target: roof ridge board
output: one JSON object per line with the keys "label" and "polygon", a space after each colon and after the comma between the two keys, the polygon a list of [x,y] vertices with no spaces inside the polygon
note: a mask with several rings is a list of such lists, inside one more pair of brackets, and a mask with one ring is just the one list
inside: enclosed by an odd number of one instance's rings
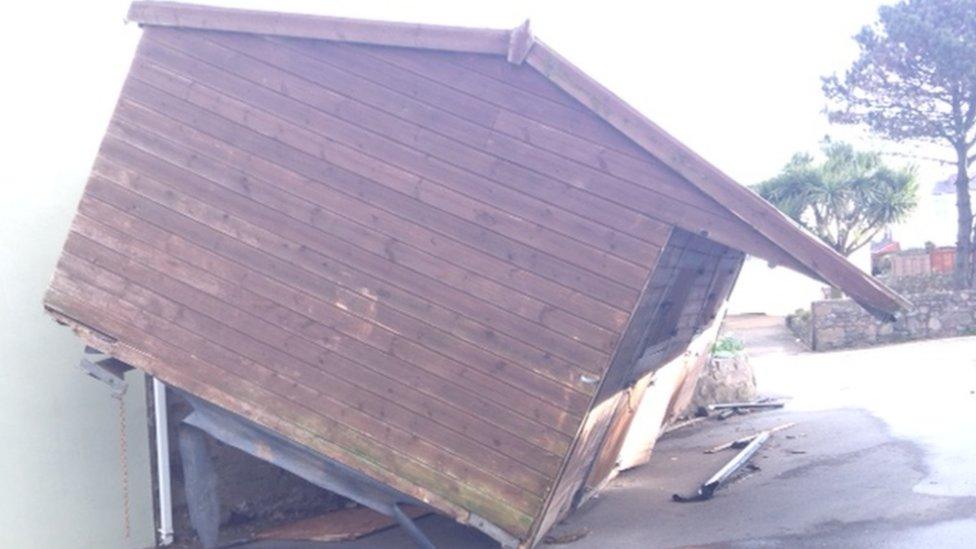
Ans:
{"label": "roof ridge board", "polygon": [[306,14],[229,8],[168,1],[135,0],[129,7],[126,20],[144,26],[159,26],[283,36],[424,49],[431,49],[508,56],[512,42],[513,29],[477,28],[427,24],[395,22]]}

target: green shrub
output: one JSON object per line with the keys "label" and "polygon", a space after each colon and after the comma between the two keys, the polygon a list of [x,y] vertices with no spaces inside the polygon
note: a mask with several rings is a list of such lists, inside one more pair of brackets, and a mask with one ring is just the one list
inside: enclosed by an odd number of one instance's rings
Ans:
{"label": "green shrub", "polygon": [[733,356],[744,350],[744,343],[732,334],[726,335],[717,340],[712,349],[713,355],[723,357]]}

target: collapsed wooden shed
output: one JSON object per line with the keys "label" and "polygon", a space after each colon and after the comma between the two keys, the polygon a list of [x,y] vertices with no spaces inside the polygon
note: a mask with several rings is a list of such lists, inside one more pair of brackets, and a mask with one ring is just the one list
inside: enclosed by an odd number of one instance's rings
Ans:
{"label": "collapsed wooden shed", "polygon": [[[198,427],[270,460],[319,460],[328,487],[392,516],[400,503],[420,503],[484,531],[506,546],[532,547],[587,486],[608,475],[627,428],[623,402],[646,374],[682,353],[694,336],[709,326],[731,290],[745,253],[837,285],[875,314],[891,315],[905,302],[658,128],[531,35],[526,25],[510,31],[386,23],[135,1],[128,16],[145,30],[44,303],[50,314],[75,330],[86,343],[183,391],[202,406]],[[241,420],[237,434],[215,419],[222,412]]]}

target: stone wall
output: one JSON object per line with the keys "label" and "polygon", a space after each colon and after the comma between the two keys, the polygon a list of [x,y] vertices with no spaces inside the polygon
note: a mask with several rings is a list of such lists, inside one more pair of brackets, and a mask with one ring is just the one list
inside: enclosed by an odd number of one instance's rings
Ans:
{"label": "stone wall", "polygon": [[813,324],[810,310],[801,309],[786,317],[786,323],[788,327],[799,340],[806,346],[811,349],[814,347],[813,338]]}
{"label": "stone wall", "polygon": [[787,321],[792,330],[814,350],[819,351],[867,346],[911,340],[950,337],[976,334],[976,291],[937,290],[924,293],[902,293],[915,307],[894,322],[883,322],[873,317],[850,299],[817,301],[812,304],[808,319],[804,322],[799,315]]}
{"label": "stone wall", "polygon": [[879,280],[892,289],[897,292],[904,295],[909,295],[944,291],[952,289],[952,273],[931,273],[925,275],[896,277],[886,276],[878,276]]}

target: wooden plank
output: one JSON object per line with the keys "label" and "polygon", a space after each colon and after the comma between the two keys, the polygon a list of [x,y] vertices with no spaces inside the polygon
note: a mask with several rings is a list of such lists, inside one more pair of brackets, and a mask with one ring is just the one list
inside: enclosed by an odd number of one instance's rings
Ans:
{"label": "wooden plank", "polygon": [[[439,283],[396,268],[386,258],[364,255],[359,249],[302,226],[290,225],[286,219],[233,195],[217,193],[189,173],[178,177],[168,176],[158,167],[147,175],[135,170],[117,170],[111,175],[101,168],[95,173],[118,185],[129,188],[157,203],[261,249],[275,249],[277,255],[305,268],[314,275],[326,277],[349,288],[365,285],[372,291],[382,294],[385,302],[424,312],[423,318],[479,345],[483,348],[510,359],[554,380],[573,386],[580,385],[572,376],[581,369],[576,364],[590,364],[593,370],[605,361],[604,356],[594,350],[575,345],[571,346],[506,313],[481,306],[470,296],[449,289]],[[101,178],[94,178],[90,187],[107,192]],[[524,343],[528,336],[538,339],[537,344],[545,344],[541,348]],[[112,161],[135,163],[130,153],[125,161],[122,157],[112,157]],[[562,355],[575,355],[576,362],[572,364],[560,359]],[[521,332],[522,340],[507,335]]]}
{"label": "wooden plank", "polygon": [[[669,184],[668,192],[663,193],[648,189],[631,190],[631,194],[644,192],[647,196],[628,196],[616,198],[616,204],[636,209],[645,215],[686,229],[736,247],[807,274],[809,270],[797,262],[788,254],[727,212],[723,206],[720,214],[708,209],[720,208],[716,202],[701,194],[695,194],[691,188],[684,188],[679,181],[674,180],[674,173],[659,166],[656,171],[665,175],[656,182]],[[408,53],[386,48],[376,49],[367,49],[379,56],[394,53],[398,55],[397,61],[411,63],[409,68],[416,71],[433,70],[433,74],[422,74],[435,79],[426,82],[430,84],[437,83],[439,91],[452,82],[457,75],[440,76],[438,80],[436,74],[442,67],[410,58]],[[554,196],[536,195],[552,202],[562,204],[571,203],[573,196],[564,192]],[[678,194],[697,203],[693,206],[674,199],[671,194]],[[502,90],[496,90],[496,101],[500,102],[511,95]],[[467,91],[472,99],[484,85],[472,86]],[[536,104],[534,108],[521,106],[511,108],[534,112],[543,108]],[[581,132],[577,127],[564,125],[559,128],[566,132]],[[439,103],[443,98],[430,90],[425,90],[425,96],[434,96]],[[555,118],[537,117],[549,124],[555,123]],[[313,44],[313,48],[320,49],[329,46],[322,44]],[[455,114],[465,113],[465,108],[456,109]],[[388,66],[394,68],[399,66],[392,62]],[[538,192],[537,186],[531,186],[531,190]],[[597,189],[595,185],[587,190]],[[351,46],[339,46],[347,49]],[[530,97],[527,102],[534,101]],[[593,123],[603,123],[597,120]]]}
{"label": "wooden plank", "polygon": [[[531,334],[533,339],[541,344],[546,343],[550,351],[568,360],[575,360],[578,365],[599,365],[603,360],[595,351],[591,352],[569,341],[560,342],[558,334],[541,332],[533,328],[531,324],[522,323],[514,318],[509,318],[499,325],[504,326],[515,322],[520,328],[506,330],[508,334],[518,333]],[[324,241],[323,245],[338,251],[340,260],[348,266],[355,265],[360,270],[366,267],[372,274],[382,276],[390,270],[389,261],[362,255],[358,250],[339,241]],[[474,306],[471,301],[462,295],[454,294],[451,301],[452,307],[478,321],[483,323],[488,318],[500,319],[508,313]],[[306,248],[299,251],[304,255],[316,255],[320,252],[316,247],[316,240],[307,234],[300,238],[297,231],[305,231],[300,227],[280,226],[279,231],[289,231],[291,240],[298,242],[304,241]],[[405,272],[397,270],[397,278],[411,280],[399,283],[406,289],[414,288],[410,284],[426,284],[427,289],[437,282],[424,280]],[[523,352],[533,354],[537,357],[541,356],[538,351],[529,351],[527,343],[515,344],[509,341],[503,349],[507,352]],[[435,292],[430,292],[433,297],[451,292],[447,288],[441,287]],[[421,290],[420,295],[427,294]],[[256,220],[264,222],[264,218]]]}
{"label": "wooden plank", "polygon": [[[544,490],[547,480],[538,474],[527,474],[526,467],[504,459],[499,460],[495,450],[477,445],[400,406],[411,395],[402,387],[387,401],[363,390],[346,379],[363,369],[345,361],[333,353],[317,351],[299,353],[296,349],[303,346],[301,338],[284,337],[293,353],[290,358],[277,350],[282,345],[256,339],[256,325],[267,331],[266,341],[273,337],[273,325],[237,314],[225,305],[198,292],[188,292],[196,308],[184,302],[173,300],[181,287],[160,276],[155,276],[103,251],[96,254],[92,247],[69,239],[69,247],[59,266],[59,273],[91,289],[97,288],[186,330],[207,335],[207,341],[226,350],[229,362],[251,364],[266,371],[268,387],[278,391],[281,396],[294,401],[301,400],[317,413],[337,419],[355,431],[369,434],[390,447],[430,461],[431,465],[460,479],[468,479],[498,493],[498,497],[529,509],[538,505],[537,496],[532,490]],[[76,250],[97,257],[98,265],[73,255]],[[135,283],[124,275],[138,273],[135,279],[154,286],[157,292]],[[211,309],[210,313],[228,319],[228,326],[196,309]],[[387,391],[393,386],[372,375],[372,380]],[[506,480],[505,471],[512,478],[522,478],[516,482]],[[324,372],[320,368],[327,366],[334,370]]]}
{"label": "wooden plank", "polygon": [[[103,244],[73,232],[65,249],[76,257],[82,257],[121,277],[142,281],[168,298],[219,321],[261,343],[262,354],[275,353],[264,346],[285,350],[292,358],[283,360],[296,370],[296,379],[307,380],[310,388],[333,395],[341,401],[347,397],[360,399],[354,406],[361,410],[383,409],[383,399],[395,395],[393,402],[418,415],[412,422],[424,417],[486,446],[487,462],[505,463],[505,468],[520,466],[510,460],[496,456],[496,451],[546,476],[554,472],[560,447],[565,450],[565,438],[550,434],[553,439],[564,441],[555,448],[555,453],[546,452],[499,428],[497,424],[479,416],[473,400],[465,401],[452,395],[471,397],[453,386],[414,368],[402,361],[355,343],[322,325],[300,316],[277,315],[273,324],[260,316],[271,304],[241,290],[226,289],[226,282],[210,279],[209,291],[199,290],[195,279],[175,278],[111,251]],[[105,231],[87,226],[86,233],[101,233],[102,238],[127,250],[133,249],[129,238],[105,238]],[[532,489],[544,489],[537,475],[527,475],[526,486]],[[422,436],[431,429],[421,424],[415,431]],[[377,417],[397,416],[388,412],[379,412]],[[197,270],[193,277],[207,275]],[[169,269],[172,262],[162,265]]]}
{"label": "wooden plank", "polygon": [[[399,199],[391,193],[366,194],[370,182],[351,176],[345,180],[342,173],[327,173],[328,178],[312,179],[224,143],[146,108],[124,101],[119,104],[113,126],[129,140],[138,141],[141,134],[130,131],[133,127],[155,137],[170,136],[171,141],[196,153],[184,162],[189,166],[197,166],[210,158],[222,164],[236,167],[237,185],[245,192],[251,192],[252,180],[273,182],[278,186],[332,211],[361,212],[362,219],[368,219],[372,226],[388,228],[386,232],[404,240],[417,231],[424,249],[443,257],[449,257],[484,274],[497,273],[503,264],[502,259],[469,247],[449,234],[432,230],[438,227],[436,217],[420,218],[428,222],[417,224],[397,213],[396,204],[408,213],[420,212],[410,207],[412,201]],[[600,326],[616,332],[626,319],[626,313],[527,271],[509,265],[502,276],[492,278],[514,292],[525,293],[529,291],[540,300]]]}
{"label": "wooden plank", "polygon": [[148,26],[163,26],[288,36],[326,40],[336,40],[428,49],[444,49],[469,52],[507,54],[510,30],[462,28],[438,25],[398,23],[289,13],[234,9],[169,2],[136,0],[131,5],[126,19]]}
{"label": "wooden plank", "polygon": [[[421,496],[429,494],[446,510],[454,509],[457,516],[465,517],[461,508],[473,511],[511,532],[525,531],[532,520],[512,506],[493,499],[465,483],[452,480],[436,469],[429,469],[409,456],[402,456],[361,438],[362,434],[346,429],[329,418],[310,413],[299,404],[282,399],[251,380],[256,378],[233,375],[228,376],[204,361],[203,354],[197,355],[181,352],[165,343],[165,339],[193,342],[194,334],[183,331],[173,338],[171,325],[95,288],[76,285],[62,277],[55,281],[45,303],[68,318],[83,316],[98,332],[119,334],[119,342],[108,344],[93,336],[89,341],[111,353],[179,388],[194,389],[194,393],[244,415],[318,451],[376,477],[387,485]],[[199,383],[186,383],[179,373],[189,367],[197,371],[208,372],[211,384],[217,379],[222,389],[200,387]],[[203,345],[207,357],[214,352],[218,358],[222,353]],[[159,354],[167,363],[148,364]],[[449,501],[433,494],[447,494]],[[160,334],[161,340],[147,334]],[[416,485],[432,487],[418,490]],[[141,353],[127,350],[144,349]],[[235,368],[247,366],[234,363]]]}
{"label": "wooden plank", "polygon": [[[644,162],[630,161],[641,166],[641,170],[630,170],[629,175],[639,180],[638,184],[610,173],[607,166],[578,162],[566,151],[547,149],[496,130],[499,118],[514,118],[534,127],[552,128],[521,113],[539,111],[538,100],[521,108],[505,103],[492,103],[483,98],[455,88],[461,75],[456,71],[440,74],[448,64],[432,56],[415,57],[412,52],[396,51],[412,60],[410,68],[423,73],[413,72],[389,60],[366,54],[375,50],[338,44],[300,42],[281,39],[266,43],[254,37],[215,37],[214,41],[281,67],[287,67],[290,72],[343,94],[351,100],[365,102],[398,116],[416,118],[423,114],[422,125],[510,161],[544,176],[548,176],[593,194],[608,193],[624,196],[645,190],[654,190],[663,196],[681,200],[688,204],[722,216],[730,216],[725,209],[679,177],[671,170],[645,153]],[[479,102],[497,110],[491,122],[478,124],[465,119],[471,105]],[[424,82],[424,92],[411,104],[418,112],[403,109],[404,99],[411,99],[399,90],[403,82],[418,81]],[[507,97],[504,84],[489,79],[472,83],[469,90],[495,87],[497,97]],[[304,59],[281,59],[281,45],[303,55]],[[573,112],[576,118],[589,119],[604,126],[608,126],[590,112]],[[391,93],[401,95],[393,101],[387,96]],[[361,78],[350,78],[353,73]]]}
{"label": "wooden plank", "polygon": [[[204,185],[218,185],[230,192],[276,210],[300,223],[305,223],[440,281],[477,298],[490,297],[490,306],[497,306],[599,350],[609,350],[616,338],[616,332],[598,326],[545,302],[518,292],[462,265],[447,260],[448,256],[430,254],[431,241],[422,239],[428,234],[410,235],[410,225],[400,225],[405,230],[380,232],[375,229],[387,223],[388,216],[382,216],[374,209],[364,207],[364,203],[333,195],[321,199],[321,186],[313,186],[309,201],[297,194],[289,194],[278,180],[273,184],[240,171],[237,167],[219,163],[202,156],[196,151],[116,119],[108,131],[119,139],[103,146],[103,158],[107,158],[110,147],[117,149],[113,154],[124,164],[140,163],[138,169],[151,173],[155,170],[175,171],[160,160],[185,168],[172,177],[189,177],[195,180],[205,178]],[[366,218],[373,221],[368,224],[361,223]]]}
{"label": "wooden plank", "polygon": [[[516,178],[501,177],[500,169],[508,162],[519,162],[495,150],[495,140],[500,139],[518,155],[525,147],[514,139],[430,105],[373,80],[389,80],[391,66],[383,72],[370,75],[370,68],[383,63],[361,54],[348,56],[346,50],[340,49],[337,56],[330,52],[306,51],[305,44],[271,42],[255,37],[156,32],[151,37],[169,47],[353,124],[379,132],[405,146],[419,150],[494,181],[489,195],[482,185],[466,185],[452,178],[452,187],[475,199],[494,204],[512,213],[540,219],[526,204],[536,204],[523,193],[524,187],[552,171],[544,157],[535,163],[542,163],[542,170],[520,172]],[[607,226],[584,219],[589,213],[565,215],[561,204],[546,203],[544,207],[553,212],[540,217],[546,225],[565,234],[640,263],[641,243],[628,235],[608,230]],[[647,241],[658,246],[664,240],[656,239]]]}
{"label": "wooden plank", "polygon": [[[294,314],[331,328],[342,335],[361,341],[417,366],[440,378],[454,380],[461,385],[477,386],[477,394],[462,393],[462,397],[481,415],[558,454],[563,443],[569,440],[547,429],[539,430],[536,425],[550,425],[558,432],[573,432],[580,417],[571,415],[536,396],[506,384],[495,377],[429,351],[384,325],[373,328],[351,312],[356,308],[347,307],[348,311],[338,310],[322,298],[329,295],[324,292],[304,293],[290,288],[269,277],[222,258],[175,235],[166,232],[87,196],[81,203],[79,221],[73,229],[85,236],[115,249],[125,250],[132,257],[144,262],[160,263],[170,270],[187,269],[180,279],[202,285],[201,290],[226,296],[227,301],[244,304],[254,302],[254,311],[261,311],[274,321],[287,325]],[[93,217],[108,219],[128,238],[120,239],[114,231],[95,221]],[[440,398],[451,399],[456,392],[448,386],[439,387]],[[354,298],[339,294],[332,296],[335,302],[350,303]],[[323,341],[331,341],[335,336],[323,336]]]}
{"label": "wooden plank", "polygon": [[[409,49],[380,47],[368,45],[351,46],[368,52],[373,56],[437,82],[446,82],[456,89],[496,105],[503,105],[512,110],[529,115],[535,120],[558,127],[574,135],[583,135],[597,143],[605,143],[615,148],[637,152],[638,148],[629,143],[627,138],[600,120],[580,115],[581,111],[555,102],[540,101],[532,94],[524,92],[517,88],[498,86],[485,77],[457,66],[443,63],[430,63],[424,57],[415,55]],[[538,45],[534,45],[526,61],[531,60]]]}
{"label": "wooden plank", "polygon": [[[118,140],[107,141],[103,147],[103,158],[111,157],[118,166],[128,166],[131,171],[151,174],[164,181],[176,180],[176,184],[192,190],[199,186],[213,194],[219,206],[226,200],[238,207],[237,211],[250,211],[258,205],[272,208],[281,214],[262,212],[266,216],[272,216],[274,223],[307,223],[316,229],[376,255],[419,274],[425,275],[465,295],[475,304],[480,299],[490,309],[507,305],[504,310],[532,323],[539,323],[548,329],[547,333],[557,333],[602,352],[608,351],[615,340],[616,334],[554,309],[551,305],[535,300],[517,299],[518,295],[484,277],[432,256],[421,249],[405,245],[396,235],[381,235],[367,226],[348,223],[341,217],[317,205],[291,200],[276,186],[251,177],[245,190],[240,187],[240,177],[232,167],[208,164],[207,160],[191,152],[173,155],[172,147],[167,143],[134,129],[118,131],[120,124],[114,122],[109,135],[119,135]],[[188,166],[181,159],[192,161],[193,171],[177,166]],[[550,340],[543,335],[534,340],[541,344]],[[358,207],[345,212],[354,216],[359,213]],[[530,334],[534,332],[520,328],[521,333]],[[430,293],[435,298],[445,293]],[[163,163],[160,155],[169,156]],[[504,330],[505,323],[496,323]]]}
{"label": "wooden plank", "polygon": [[[397,331],[438,351],[490,374],[498,375],[501,370],[507,371],[503,381],[557,405],[577,410],[586,405],[586,391],[593,390],[566,369],[553,369],[552,375],[579,386],[578,390],[522,366],[531,366],[541,370],[541,364],[521,365],[488,353],[464,339],[436,329],[430,329],[390,306],[392,302],[415,314],[439,313],[427,303],[408,299],[408,295],[377,289],[368,281],[345,271],[310,273],[301,265],[312,263],[297,253],[281,252],[273,255],[238,240],[230,234],[215,231],[209,226],[178,214],[106,180],[93,179],[89,185],[88,194],[124,211],[163,227],[219,254],[310,293],[322,292],[347,308],[359,311],[361,317],[373,319],[374,323],[396,327]],[[455,315],[443,314],[444,318],[438,321],[446,331],[453,328],[447,321],[459,322]],[[321,265],[321,260],[315,260],[314,265]]]}
{"label": "wooden plank", "polygon": [[[480,174],[491,170],[494,159],[468,147],[460,148],[457,142],[440,138],[437,145],[454,148],[439,154],[456,159],[486,157],[489,163],[476,166],[474,171],[465,171],[437,158],[437,151],[411,149],[387,137],[403,131],[410,132],[412,142],[421,142],[423,133],[413,128],[397,128],[403,122],[389,115],[376,121],[364,120],[364,113],[353,113],[350,122],[323,112],[271,89],[262,87],[216,66],[204,63],[183,54],[154,47],[150,40],[141,49],[140,57],[152,63],[134,67],[130,74],[166,92],[218,113],[306,152],[317,154],[326,142],[341,144],[338,148],[372,163],[384,163],[423,178],[413,189],[414,194],[441,209],[478,223],[487,228],[603,277],[607,281],[638,287],[646,274],[643,266],[554,231],[530,219],[512,215],[488,201],[477,201],[455,191],[456,187],[466,182],[469,188],[498,187]],[[301,85],[290,81],[274,88],[296,89]],[[322,97],[321,88],[307,91],[314,97]],[[193,81],[206,83],[208,88],[190,87]],[[369,131],[360,126],[365,123],[375,126],[375,131]],[[252,62],[244,64],[243,70],[256,68]]]}
{"label": "wooden plank", "polygon": [[607,442],[607,436],[618,417],[617,427],[625,432],[629,420],[616,404],[620,398],[628,398],[626,388],[633,379],[634,365],[647,347],[670,337],[676,327],[697,279],[712,280],[702,269],[703,262],[710,258],[717,260],[716,254],[722,247],[703,238],[677,228],[673,232],[638,303],[594,400],[595,404],[584,423],[585,441],[578,437],[549,497],[535,522],[530,543],[570,509],[575,493],[583,488],[594,467],[610,468],[606,461],[615,459],[612,449],[607,449],[602,464],[597,463],[601,448],[622,443],[623,437],[619,436]]}
{"label": "wooden plank", "polygon": [[[432,57],[444,62],[452,63],[491,78],[508,86],[515,87],[547,100],[562,104],[566,106],[576,108],[581,106],[579,102],[558,88],[537,77],[539,73],[528,67],[506,63],[501,63],[499,57],[494,55],[441,51],[430,52]],[[630,148],[636,155],[643,155],[644,151],[634,144],[630,144]]]}
{"label": "wooden plank", "polygon": [[[321,44],[296,44],[290,41],[267,43],[222,39],[221,42],[281,67],[323,86],[353,86],[360,90],[355,100],[367,101],[374,106],[389,104],[385,109],[395,115],[416,121],[454,139],[468,143],[502,158],[505,150],[512,150],[512,138],[500,132],[490,132],[500,107],[481,102],[478,98],[455,92],[435,82],[426,80],[396,66],[361,54],[359,50]],[[547,177],[548,169],[532,171],[520,170],[519,159],[503,158],[509,162],[499,162],[488,172],[497,175],[519,173],[515,176],[495,179],[519,191],[537,196],[557,210],[566,210],[654,243],[661,243],[665,227],[660,223],[596,198],[584,191]],[[371,82],[397,94],[397,100],[384,99],[382,90],[368,87]],[[297,56],[284,55],[276,47],[279,43],[301,55]],[[547,196],[533,194],[533,187],[551,188]],[[512,184],[524,180],[533,184]],[[530,149],[521,154],[532,154]]]}
{"label": "wooden plank", "polygon": [[[348,164],[348,158],[331,158],[332,150],[322,137],[290,125],[284,133],[280,122],[242,104],[225,98],[216,103],[208,103],[206,108],[222,110],[220,115],[166,93],[136,79],[129,79],[123,92],[125,98],[153,109],[163,111],[172,118],[253,153],[272,158],[306,175],[322,177],[320,169],[335,169],[329,162],[335,161]],[[561,259],[507,238],[480,225],[474,220],[462,220],[461,227],[455,228],[457,236],[464,236],[482,247],[493,246],[490,251],[524,268],[534,271],[563,285],[590,295],[614,306],[625,307],[635,299],[636,290],[608,280],[609,273],[600,274],[577,267]],[[355,168],[362,174],[392,189],[415,198],[421,179],[414,175],[371,160],[357,159]],[[189,88],[188,92],[197,100],[202,100],[203,88]],[[289,144],[278,141],[276,137],[288,136]],[[223,116],[235,117],[236,122]]]}
{"label": "wooden plank", "polygon": [[594,405],[577,438],[575,446],[568,455],[564,468],[552,489],[549,497],[539,515],[535,517],[530,534],[523,546],[532,548],[544,534],[570,511],[575,493],[584,481],[590,464],[598,451],[604,435],[610,424],[620,398],[626,395],[618,393]]}
{"label": "wooden plank", "polygon": [[625,390],[620,397],[619,402],[595,457],[593,466],[580,490],[597,490],[613,475],[618,464],[619,453],[637,411],[639,405],[648,387],[648,383],[636,383]]}
{"label": "wooden plank", "polygon": [[[402,51],[396,53],[415,59],[412,69],[424,71],[418,74],[382,59],[365,54],[372,49],[338,44],[278,39],[266,42],[257,37],[237,36],[213,36],[211,40],[260,59],[343,94],[353,101],[361,101],[380,108],[385,99],[381,90],[374,89],[370,84],[383,86],[387,94],[398,93],[397,86],[405,80],[426,79],[425,93],[416,100],[427,108],[422,110],[431,121],[431,110],[441,110],[435,124],[425,120],[422,125],[501,157],[586,190],[633,192],[632,186],[658,190],[664,195],[719,215],[731,217],[727,210],[642,150],[640,161],[621,153],[608,154],[603,164],[578,163],[571,150],[542,148],[497,131],[499,118],[517,120],[527,126],[557,131],[543,123],[527,117],[510,105],[487,103],[497,109],[493,121],[484,126],[463,119],[467,105],[486,100],[455,88],[469,71],[459,68],[440,74],[450,64],[450,54],[436,54]],[[470,84],[471,90],[489,87],[497,88],[497,96],[504,97],[509,87],[503,82],[479,78]],[[416,117],[415,112],[403,109],[403,94],[387,111],[400,117]],[[574,116],[607,125],[588,110],[574,109]],[[305,59],[281,59],[282,49],[275,45],[303,54]],[[535,76],[546,86],[558,92],[562,92],[531,69],[520,69]],[[612,151],[606,144],[596,145],[576,136],[578,142]],[[446,96],[456,97],[456,101],[444,101]],[[630,142],[618,132],[614,132],[618,138]],[[611,173],[611,164],[621,166]],[[629,177],[618,177],[615,172],[622,172]],[[349,78],[354,73],[362,78]],[[539,110],[537,105],[527,112]],[[497,63],[507,64],[496,58]],[[309,61],[315,66],[310,70]]]}
{"label": "wooden plank", "polygon": [[[359,507],[329,511],[324,514],[265,529],[257,532],[254,537],[263,540],[284,540],[329,542],[350,541],[396,526],[397,522],[394,518],[378,513],[367,507]],[[413,520],[430,514],[429,510],[415,506],[404,506],[404,513]]]}

